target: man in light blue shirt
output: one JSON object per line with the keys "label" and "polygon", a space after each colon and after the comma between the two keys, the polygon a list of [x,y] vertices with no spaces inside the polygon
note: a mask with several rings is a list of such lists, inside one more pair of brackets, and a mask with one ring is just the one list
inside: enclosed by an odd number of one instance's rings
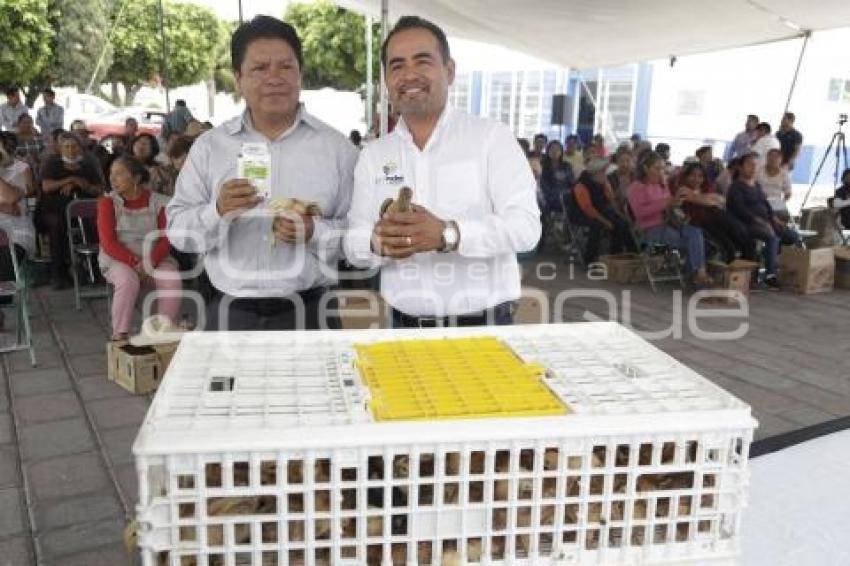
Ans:
{"label": "man in light blue shirt", "polygon": [[51,88],[47,88],[42,91],[44,104],[38,111],[36,117],[36,123],[42,136],[46,138],[51,135],[55,130],[64,128],[64,108],[60,105],[55,103],[55,93]]}
{"label": "man in light blue shirt", "polygon": [[[204,254],[204,264],[212,284],[220,292],[207,308],[207,330],[267,330],[337,327],[337,319],[320,316],[329,302],[323,298],[328,287],[336,282],[336,265],[350,200],[357,152],[344,136],[309,114],[299,102],[302,66],[301,44],[292,26],[268,16],[258,16],[236,28],[231,41],[232,62],[238,85],[248,107],[243,114],[198,137],[177,180],[175,195],[167,207],[168,237],[178,250]],[[256,146],[267,148],[270,164],[270,195],[264,197],[253,182],[237,176],[239,155]],[[319,217],[297,212],[277,213],[269,205],[276,199],[294,199],[318,205]]]}

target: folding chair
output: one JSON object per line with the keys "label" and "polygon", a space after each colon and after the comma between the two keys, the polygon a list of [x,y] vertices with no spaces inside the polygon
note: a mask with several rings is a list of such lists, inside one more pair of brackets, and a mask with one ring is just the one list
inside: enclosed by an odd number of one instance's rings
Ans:
{"label": "folding chair", "polygon": [[14,351],[29,350],[32,367],[37,365],[29,317],[28,293],[29,289],[26,274],[26,258],[23,259],[23,264],[19,263],[15,249],[6,231],[0,228],[0,253],[8,253],[11,257],[14,280],[0,282],[0,297],[11,299],[11,304],[3,304],[2,308],[15,308],[16,330],[15,344],[0,346],[0,352],[4,353]]}
{"label": "folding chair", "polygon": [[573,222],[573,217],[574,209],[572,201],[572,192],[565,192],[561,194],[561,200],[563,223],[563,227],[562,231],[564,238],[564,242],[563,246],[568,255],[568,262],[570,258],[576,258],[579,265],[585,267],[584,256],[588,238],[588,227],[579,225]]}
{"label": "folding chair", "polygon": [[66,209],[66,222],[71,262],[71,273],[74,285],[75,303],[77,310],[81,310],[81,298],[98,298],[109,297],[109,289],[102,286],[84,291],[81,288],[79,270],[82,263],[88,274],[90,287],[96,286],[97,281],[96,263],[100,245],[96,242],[89,242],[89,237],[86,231],[86,220],[96,225],[97,209],[97,199],[75,199],[69,203]]}
{"label": "folding chair", "polygon": [[645,271],[653,293],[657,292],[656,283],[669,282],[678,282],[681,289],[685,286],[682,268],[683,259],[678,249],[666,244],[650,242],[646,241],[636,224],[631,207],[627,202],[626,207],[626,218],[629,229]]}

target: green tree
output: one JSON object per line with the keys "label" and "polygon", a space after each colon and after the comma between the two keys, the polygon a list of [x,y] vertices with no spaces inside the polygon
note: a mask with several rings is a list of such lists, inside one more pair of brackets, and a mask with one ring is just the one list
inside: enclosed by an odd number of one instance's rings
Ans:
{"label": "green tree", "polygon": [[214,87],[216,92],[236,93],[236,83],[234,74],[232,69],[230,47],[230,40],[238,22],[227,22],[223,21],[218,25],[220,26],[219,37],[214,56],[214,66],[213,73]]}
{"label": "green tree", "polygon": [[[363,88],[366,82],[365,17],[338,7],[325,0],[310,4],[289,4],[283,18],[296,29],[301,39],[304,55],[303,83],[305,88],[309,89],[331,87],[342,90],[357,90]],[[373,27],[373,76],[377,78],[379,74],[379,24]]]}
{"label": "green tree", "polygon": [[0,51],[0,85],[25,85],[38,76],[49,62],[51,54],[50,46],[54,33],[49,20],[49,0],[0,0],[0,41],[3,45]]}
{"label": "green tree", "polygon": [[[109,80],[123,85],[125,92],[124,104],[130,104],[141,86],[147,82],[161,80],[160,76],[162,55],[159,28],[159,5],[157,0],[125,0],[127,4],[122,11],[119,3],[113,5],[113,22],[120,13],[122,17],[116,22],[112,40],[113,62],[107,74]],[[208,78],[213,68],[215,50],[220,32],[218,19],[210,9],[192,4],[183,4],[164,2],[164,22],[167,59],[167,86],[172,87],[194,84]]]}
{"label": "green tree", "polygon": [[108,9],[105,0],[49,0],[48,17],[53,33],[49,46],[51,55],[47,63],[36,76],[30,80],[26,93],[28,104],[32,103],[44,87],[49,85],[74,86],[80,89],[85,89],[91,81],[99,60],[103,58],[94,83],[99,85],[112,61],[112,50],[107,41],[109,28]]}

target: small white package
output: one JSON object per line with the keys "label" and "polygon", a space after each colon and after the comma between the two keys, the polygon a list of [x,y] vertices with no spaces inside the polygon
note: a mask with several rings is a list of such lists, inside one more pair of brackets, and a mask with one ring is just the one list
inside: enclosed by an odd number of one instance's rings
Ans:
{"label": "small white package", "polygon": [[238,177],[246,179],[252,182],[257,191],[258,195],[265,199],[271,198],[271,170],[272,168],[271,157],[267,143],[243,143],[240,155],[237,161],[237,173]]}

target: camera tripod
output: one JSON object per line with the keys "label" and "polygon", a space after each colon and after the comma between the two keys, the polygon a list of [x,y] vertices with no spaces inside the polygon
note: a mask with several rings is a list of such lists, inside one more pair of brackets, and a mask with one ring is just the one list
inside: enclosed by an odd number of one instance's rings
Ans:
{"label": "camera tripod", "polygon": [[[842,129],[847,120],[847,116],[843,114],[839,116],[838,125],[838,130],[834,133],[830,142],[825,151],[800,207],[801,213],[804,208],[813,189],[830,154],[834,150],[835,165],[834,168],[834,184],[833,189],[837,188],[841,181],[841,174],[845,168],[849,165],[845,134]],[[842,158],[844,167],[842,169]]]}

